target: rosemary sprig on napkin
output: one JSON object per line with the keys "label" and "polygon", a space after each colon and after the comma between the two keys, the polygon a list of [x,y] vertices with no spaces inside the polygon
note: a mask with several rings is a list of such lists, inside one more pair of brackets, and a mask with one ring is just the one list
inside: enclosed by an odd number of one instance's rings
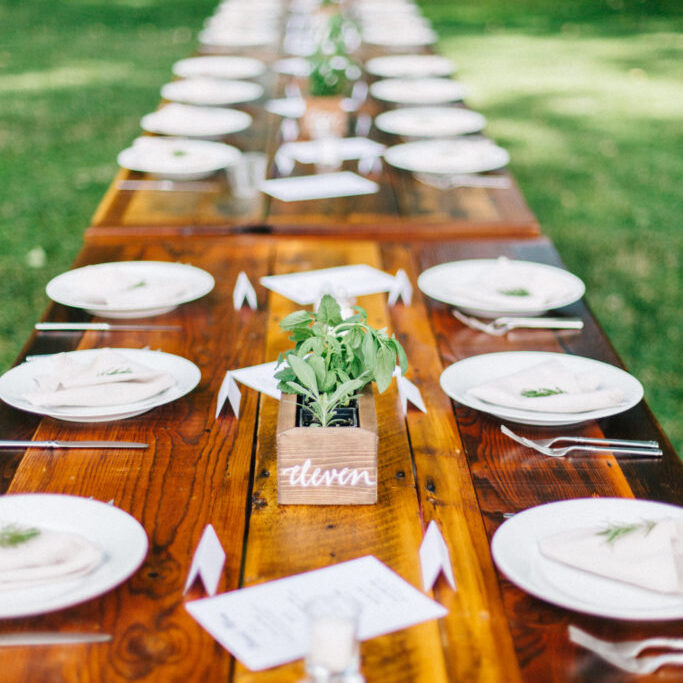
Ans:
{"label": "rosemary sprig on napkin", "polygon": [[507,290],[499,289],[498,292],[503,295],[510,296],[523,297],[530,296],[530,292],[524,288],[512,288]]}
{"label": "rosemary sprig on napkin", "polygon": [[35,537],[41,533],[39,528],[30,527],[22,528],[15,524],[10,524],[0,528],[0,547],[15,547]]}
{"label": "rosemary sprig on napkin", "polygon": [[521,393],[522,396],[532,398],[537,398],[560,394],[565,393],[563,390],[556,387],[553,389],[549,388],[533,389],[523,390]]}
{"label": "rosemary sprig on napkin", "polygon": [[645,521],[638,523],[625,524],[613,523],[608,524],[604,530],[597,532],[597,535],[601,536],[605,536],[606,543],[613,544],[621,538],[637,530],[642,529],[645,535],[648,535],[652,529],[656,526],[657,522],[645,520]]}

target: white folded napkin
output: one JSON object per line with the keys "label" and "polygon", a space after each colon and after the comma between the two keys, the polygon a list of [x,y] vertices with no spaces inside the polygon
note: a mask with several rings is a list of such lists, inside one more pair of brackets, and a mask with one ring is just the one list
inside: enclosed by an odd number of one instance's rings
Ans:
{"label": "white folded napkin", "polygon": [[[0,591],[27,587],[80,577],[92,571],[101,564],[105,556],[100,546],[77,534],[44,529],[39,529],[37,535],[15,545],[0,545]],[[9,524],[0,522],[0,533],[8,528]]]}
{"label": "white folded napkin", "polygon": [[272,179],[264,181],[261,186],[262,191],[282,201],[299,201],[328,198],[372,194],[379,191],[379,184],[348,171],[332,173],[324,173],[316,175]]}
{"label": "white folded napkin", "polygon": [[142,269],[137,273],[129,268],[118,268],[114,265],[106,268],[98,267],[81,269],[74,294],[78,300],[91,305],[100,305],[125,308],[145,308],[168,304],[184,294],[187,290],[187,283],[157,276],[150,279],[149,274]]}
{"label": "white folded napkin", "polygon": [[471,396],[488,403],[511,408],[540,412],[563,413],[580,413],[618,405],[623,402],[623,394],[620,390],[612,388],[600,388],[600,376],[590,372],[575,374],[564,367],[560,361],[550,360],[471,388],[466,393]]}
{"label": "white folded napkin", "polygon": [[352,137],[350,138],[333,138],[291,142],[282,145],[277,152],[277,155],[291,158],[301,163],[308,164],[318,163],[327,159],[330,154],[339,162],[350,160],[374,157],[379,157],[385,149],[384,145],[363,137]]}
{"label": "white folded napkin", "polygon": [[491,266],[483,268],[470,282],[461,283],[456,286],[446,286],[449,293],[478,303],[506,308],[519,306],[523,309],[542,309],[548,306],[566,291],[566,283],[554,277],[551,271],[500,257]]}
{"label": "white folded napkin", "polygon": [[92,355],[88,363],[75,359],[72,354],[65,353],[56,355],[50,359],[50,371],[46,374],[35,376],[37,390],[24,395],[25,399],[35,406],[113,406],[134,403],[154,396],[169,388],[175,384],[175,379],[169,374],[146,367],[111,349],[103,349]]}
{"label": "white folded napkin", "polygon": [[540,552],[546,557],[589,572],[658,592],[683,594],[683,519],[663,519],[658,521],[640,520],[631,524],[611,524],[559,533],[539,540],[538,544]]}

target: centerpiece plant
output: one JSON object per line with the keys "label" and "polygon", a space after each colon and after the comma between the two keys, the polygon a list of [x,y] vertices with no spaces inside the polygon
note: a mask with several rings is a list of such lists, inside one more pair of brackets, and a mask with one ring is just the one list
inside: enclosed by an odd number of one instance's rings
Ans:
{"label": "centerpiece plant", "polygon": [[367,313],[360,307],[354,307],[355,314],[343,319],[341,306],[331,295],[324,295],[315,313],[303,310],[288,315],[280,323],[281,328],[289,333],[296,347],[280,356],[281,365],[275,375],[279,382],[279,389],[285,394],[295,394],[303,397],[302,409],[310,413],[313,425],[325,427],[338,426],[341,420],[335,415],[340,407],[348,406],[366,386],[374,382],[380,394],[384,392],[391,382],[397,362],[404,373],[407,369],[407,358],[404,350],[397,338],[388,335],[385,329],[375,329],[367,323]]}

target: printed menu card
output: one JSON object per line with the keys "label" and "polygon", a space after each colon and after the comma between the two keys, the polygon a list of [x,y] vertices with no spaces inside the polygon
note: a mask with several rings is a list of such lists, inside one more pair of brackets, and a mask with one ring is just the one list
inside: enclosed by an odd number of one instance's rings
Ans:
{"label": "printed menu card", "polygon": [[188,603],[186,607],[192,616],[222,645],[251,670],[260,670],[280,665],[304,657],[308,648],[308,629],[305,606],[313,600],[327,596],[346,597],[362,605],[359,627],[359,639],[365,640],[447,615],[446,609],[427,597],[373,556],[366,556],[354,560]]}

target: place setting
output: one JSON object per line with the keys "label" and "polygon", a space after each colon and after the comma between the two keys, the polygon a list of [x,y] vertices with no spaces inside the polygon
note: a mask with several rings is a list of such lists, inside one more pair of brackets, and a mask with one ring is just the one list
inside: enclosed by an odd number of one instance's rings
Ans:
{"label": "place setting", "polygon": [[403,105],[426,106],[456,102],[464,99],[466,92],[465,87],[459,82],[449,78],[428,78],[389,78],[376,81],[370,85],[369,92],[375,99],[392,104]]}
{"label": "place setting", "polygon": [[210,139],[219,139],[225,136],[242,131],[250,127],[252,123],[252,118],[248,113],[234,109],[194,105],[171,102],[161,107],[157,110],[142,117],[141,122],[142,129],[150,133],[182,137]]}
{"label": "place setting", "polygon": [[233,80],[243,80],[260,78],[267,70],[267,65],[262,61],[256,58],[234,55],[207,55],[182,59],[174,63],[172,69],[173,74],[179,78],[207,78]]}
{"label": "place setting", "polygon": [[244,80],[231,80],[206,76],[194,76],[166,83],[161,89],[161,96],[166,100],[192,105],[221,107],[229,105],[241,104],[255,101],[262,97],[264,90],[260,84]]}
{"label": "place setting", "polygon": [[[680,506],[651,501],[626,498],[581,498],[539,505],[519,512],[503,523],[492,537],[491,549],[494,562],[510,581],[535,597],[567,609],[604,618],[649,622],[682,619],[683,615],[683,578],[681,571],[683,556],[683,510]],[[584,638],[570,627],[570,633],[577,642],[595,645]]]}
{"label": "place setting", "polygon": [[457,68],[451,59],[436,54],[403,54],[401,55],[386,55],[369,59],[364,66],[366,72],[381,79],[408,78],[450,77]]}
{"label": "place setting", "polygon": [[[45,614],[76,605],[103,595],[127,580],[140,566],[147,555],[148,541],[146,532],[137,520],[116,506],[96,500],[68,495],[35,493],[31,494],[13,494],[0,497],[0,619],[11,619]],[[19,633],[0,633],[0,645],[68,644],[78,642],[105,642],[111,640],[111,635],[103,633],[56,632],[52,633],[27,631]]]}
{"label": "place setting", "polygon": [[[222,143],[206,140],[171,137],[143,136],[135,139],[131,146],[121,151],[117,157],[117,162],[121,168],[148,174],[154,178],[179,182],[194,181],[207,178],[239,161],[241,153],[236,147]],[[144,188],[144,181],[126,181],[130,182],[141,182]]]}
{"label": "place setting", "polygon": [[377,129],[390,134],[411,138],[446,138],[472,134],[481,132],[486,125],[486,118],[477,112],[465,108],[457,107],[434,106],[432,107],[407,107],[390,110],[382,113],[375,117],[374,124]]}

